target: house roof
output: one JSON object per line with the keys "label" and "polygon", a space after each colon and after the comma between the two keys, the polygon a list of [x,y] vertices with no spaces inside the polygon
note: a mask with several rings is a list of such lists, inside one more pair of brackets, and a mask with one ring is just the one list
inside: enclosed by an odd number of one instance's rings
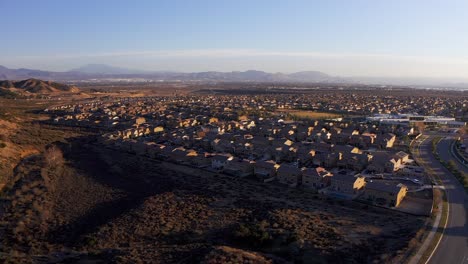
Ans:
{"label": "house roof", "polygon": [[398,193],[401,189],[401,188],[405,186],[405,185],[387,182],[372,180],[366,184],[366,189],[374,190],[380,192],[384,192],[394,194]]}
{"label": "house roof", "polygon": [[226,166],[227,166],[228,169],[235,170],[240,170],[248,168],[253,168],[253,163],[249,160],[246,159],[230,158],[229,161]]}
{"label": "house roof", "polygon": [[394,156],[400,159],[401,159],[409,155],[409,154],[406,153],[402,151],[398,151],[400,152],[397,152]]}
{"label": "house roof", "polygon": [[355,175],[345,174],[347,175],[339,174],[335,174],[332,178],[333,181],[336,181],[347,182],[351,184],[353,184],[356,180],[357,178],[353,176]]}
{"label": "house roof", "polygon": [[286,164],[282,164],[278,169],[278,173],[297,173],[297,174],[301,173],[301,169],[300,169],[293,165]]}
{"label": "house roof", "polygon": [[212,159],[220,162],[225,162],[231,157],[228,155],[224,155],[218,154],[214,156],[213,155]]}
{"label": "house roof", "polygon": [[373,152],[372,154],[372,158],[371,163],[377,165],[377,164],[383,166],[388,162],[392,162],[391,161],[393,158],[393,154],[388,152]]}
{"label": "house roof", "polygon": [[351,151],[353,151],[356,147],[348,145],[334,145],[333,148],[333,150],[338,152],[345,153],[351,153]]}
{"label": "house roof", "polygon": [[318,177],[323,177],[329,175],[330,175],[328,171],[324,168],[322,167],[319,167],[315,168],[304,168],[302,169],[303,175],[310,175]]}
{"label": "house roof", "polygon": [[275,161],[271,160],[265,161],[260,160],[256,161],[254,165],[255,167],[268,168],[273,168],[277,165]]}

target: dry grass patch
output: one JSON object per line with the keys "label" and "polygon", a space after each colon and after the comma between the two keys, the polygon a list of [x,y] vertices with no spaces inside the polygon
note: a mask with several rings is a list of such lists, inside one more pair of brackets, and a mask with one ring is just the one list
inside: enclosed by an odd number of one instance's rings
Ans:
{"label": "dry grass patch", "polygon": [[289,117],[288,119],[298,120],[299,119],[310,119],[314,120],[323,119],[332,119],[341,117],[341,115],[335,113],[323,112],[312,111],[304,110],[285,110],[285,111]]}

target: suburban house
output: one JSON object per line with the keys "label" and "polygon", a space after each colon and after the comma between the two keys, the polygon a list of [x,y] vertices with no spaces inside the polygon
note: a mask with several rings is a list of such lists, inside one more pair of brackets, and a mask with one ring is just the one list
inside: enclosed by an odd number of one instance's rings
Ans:
{"label": "suburban house", "polygon": [[340,153],[319,153],[321,154],[316,154],[313,159],[313,164],[324,167],[329,168],[336,167],[339,159],[340,161],[341,155]]}
{"label": "suburban house", "polygon": [[171,154],[173,149],[175,149],[171,146],[163,145],[161,145],[161,147],[158,151],[157,157],[158,159],[162,159],[164,160],[169,158]]}
{"label": "suburban house", "polygon": [[401,164],[404,164],[408,162],[409,160],[409,154],[402,151],[398,151],[400,152],[397,152],[394,156],[395,159],[399,159]]}
{"label": "suburban house", "polygon": [[419,166],[407,165],[400,165],[398,172],[397,170],[397,175],[403,176],[418,177],[423,177],[425,172],[424,168],[423,168]]}
{"label": "suburban house", "polygon": [[348,145],[334,145],[333,147],[333,151],[336,152],[343,154],[347,153],[351,153],[356,154],[361,153],[360,149],[354,146]]}
{"label": "suburban house", "polygon": [[226,164],[227,164],[228,160],[230,157],[229,155],[215,154],[211,159],[211,167],[214,169],[219,170],[223,169]]}
{"label": "suburban house", "polygon": [[378,141],[377,143],[379,147],[383,149],[388,148],[392,148],[395,142],[396,138],[397,137],[393,134],[391,133],[388,133],[381,135],[378,137]]}
{"label": "suburban house", "polygon": [[365,169],[369,163],[372,157],[371,155],[365,154],[344,153],[341,158],[337,163],[338,167],[344,168],[351,169],[355,171],[361,171]]}
{"label": "suburban house", "polygon": [[207,153],[203,153],[195,152],[191,151],[193,152],[190,152],[186,155],[189,157],[189,161],[190,165],[191,165],[198,168],[204,168],[209,167],[211,163],[210,159],[207,158]]}
{"label": "suburban house", "polygon": [[159,153],[160,153],[162,148],[163,148],[163,145],[157,144],[153,142],[146,142],[147,148],[147,152],[148,156],[152,158],[156,158]]}
{"label": "suburban house", "polygon": [[211,145],[214,151],[219,152],[228,152],[232,150],[232,145],[230,141],[225,139],[221,139],[217,138],[211,142]]}
{"label": "suburban house", "polygon": [[324,168],[322,167],[318,167],[316,168],[303,168],[302,171],[302,185],[306,188],[315,189],[319,189],[327,186],[330,185],[331,178],[332,174]]}
{"label": "suburban house", "polygon": [[240,177],[245,177],[253,175],[254,169],[254,164],[250,161],[249,160],[230,157],[227,161],[226,165],[224,167],[223,172],[229,175]]}
{"label": "suburban house", "polygon": [[169,156],[170,160],[177,163],[184,164],[187,162],[188,162],[187,152],[184,148],[181,147],[173,149]]}
{"label": "suburban house", "polygon": [[280,183],[286,184],[292,187],[294,187],[298,185],[301,180],[301,173],[302,175],[301,169],[297,168],[298,167],[291,164],[283,164],[278,168],[277,173],[277,178]]}
{"label": "suburban house", "polygon": [[398,207],[406,195],[408,188],[403,184],[398,184],[386,182],[376,181],[371,181],[366,184],[364,194],[362,197],[364,200],[372,202],[378,205],[386,206],[391,207]]}
{"label": "suburban house", "polygon": [[399,158],[395,158],[391,153],[385,152],[375,152],[373,153],[372,154],[372,159],[368,167],[367,168],[368,171],[374,173],[392,173],[398,170],[401,164],[401,160]]}
{"label": "suburban house", "polygon": [[365,179],[365,178],[361,176],[356,177],[353,175],[349,175],[337,174],[333,176],[332,175],[331,180],[330,189],[335,191],[344,193],[349,194],[355,194],[362,189],[363,189],[366,184]]}
{"label": "suburban house", "polygon": [[360,148],[364,149],[368,149],[375,141],[375,135],[366,133],[361,135],[357,134],[351,135],[351,136],[348,143],[354,146],[358,146]]}
{"label": "suburban house", "polygon": [[261,161],[256,161],[254,164],[254,175],[262,181],[267,182],[271,181],[275,179],[277,170],[277,169],[281,166],[272,160],[266,161],[259,160]]}

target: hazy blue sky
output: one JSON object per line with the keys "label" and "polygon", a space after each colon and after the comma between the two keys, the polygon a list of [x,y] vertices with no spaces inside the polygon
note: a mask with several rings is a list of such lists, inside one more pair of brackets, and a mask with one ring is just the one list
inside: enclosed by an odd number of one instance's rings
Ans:
{"label": "hazy blue sky", "polygon": [[0,64],[11,68],[24,67],[57,70],[67,70],[88,63],[102,63],[137,69],[190,71],[220,70],[224,71],[252,69],[287,72],[306,70],[320,70],[334,75],[468,77],[468,0],[394,0],[388,1],[366,0],[327,0],[319,1],[307,0],[289,1],[259,0],[214,1],[195,0],[178,1],[146,0],[136,1],[102,0],[57,1],[47,0],[0,0],[1,21]]}

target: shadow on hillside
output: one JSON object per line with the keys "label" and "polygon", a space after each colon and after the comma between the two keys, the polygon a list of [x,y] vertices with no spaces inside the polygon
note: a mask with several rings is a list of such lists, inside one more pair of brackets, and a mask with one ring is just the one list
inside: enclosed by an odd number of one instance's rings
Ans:
{"label": "shadow on hillside", "polygon": [[109,222],[141,204],[145,197],[132,196],[134,197],[128,197],[98,204],[91,210],[84,215],[67,224],[59,226],[48,232],[48,240],[56,243],[71,246],[78,244],[88,243],[86,236],[98,230],[100,226]]}
{"label": "shadow on hillside", "polygon": [[[149,172],[130,159],[123,159],[120,152],[112,152],[112,155],[100,151],[90,145],[93,141],[93,137],[83,137],[70,140],[70,144],[57,144],[62,149],[67,165],[77,171],[74,177],[88,177],[98,183],[123,193],[123,197],[117,197],[110,201],[96,204],[93,208],[84,214],[68,223],[56,227],[48,232],[48,237],[50,242],[72,246],[82,244],[87,235],[97,231],[101,226],[106,224],[118,217],[125,214],[135,208],[139,207],[146,198],[164,192],[170,192],[175,186],[169,177],[155,177],[148,180],[147,173]],[[125,168],[117,172],[111,167],[118,166]],[[152,174],[161,172],[151,171]],[[115,162],[115,164],[109,164],[109,162]],[[94,190],[86,190],[91,192]]]}

